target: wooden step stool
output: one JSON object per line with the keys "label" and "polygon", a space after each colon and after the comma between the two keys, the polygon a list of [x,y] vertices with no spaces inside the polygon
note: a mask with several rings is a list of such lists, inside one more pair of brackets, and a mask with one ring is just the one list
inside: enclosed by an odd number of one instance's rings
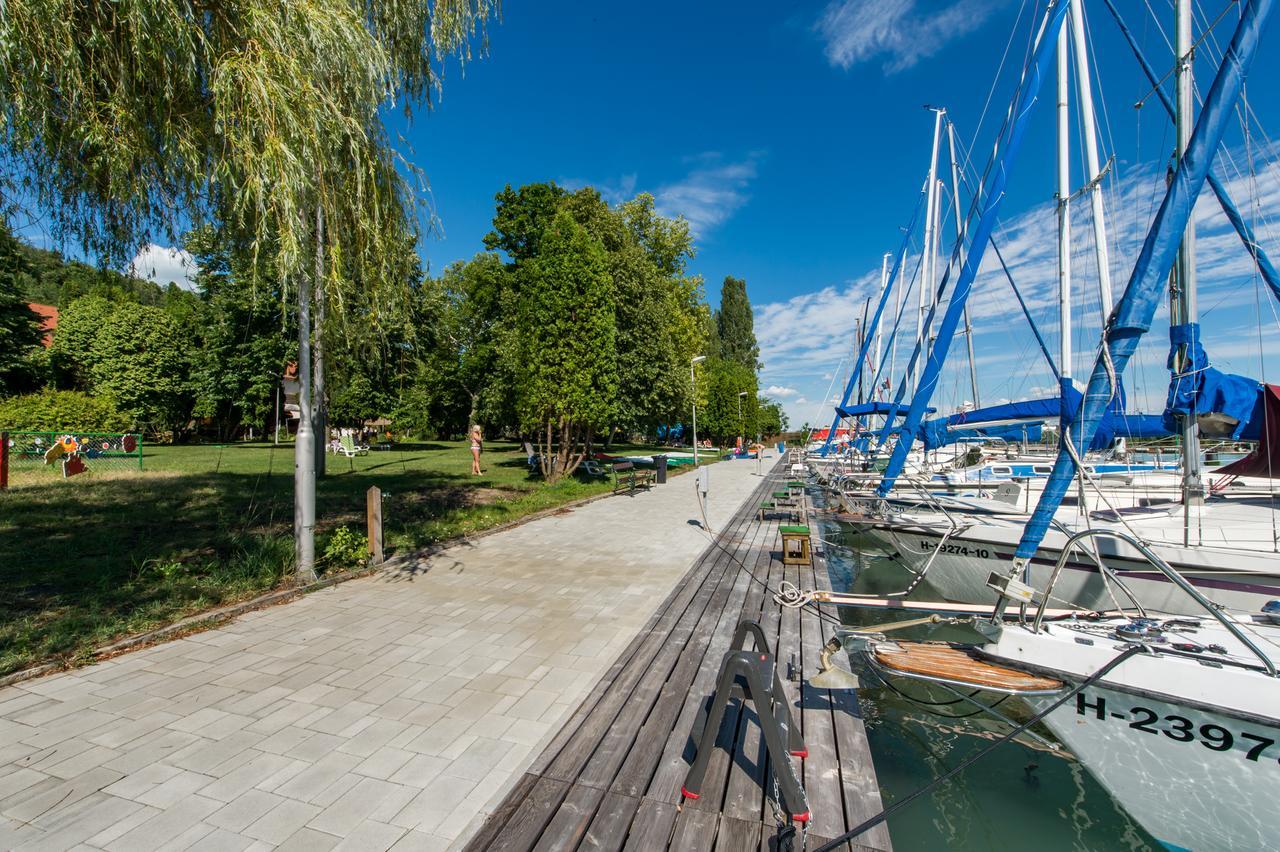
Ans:
{"label": "wooden step stool", "polygon": [[782,541],[782,562],[786,565],[811,565],[812,561],[810,547],[810,530],[808,526],[800,525],[783,525],[778,528]]}

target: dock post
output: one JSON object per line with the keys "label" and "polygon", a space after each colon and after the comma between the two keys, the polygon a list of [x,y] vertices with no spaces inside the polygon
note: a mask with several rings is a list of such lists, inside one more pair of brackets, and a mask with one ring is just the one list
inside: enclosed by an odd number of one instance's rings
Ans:
{"label": "dock post", "polygon": [[382,491],[376,486],[371,486],[368,490],[366,496],[367,539],[369,565],[377,565],[382,563],[384,559],[383,544],[382,505]]}

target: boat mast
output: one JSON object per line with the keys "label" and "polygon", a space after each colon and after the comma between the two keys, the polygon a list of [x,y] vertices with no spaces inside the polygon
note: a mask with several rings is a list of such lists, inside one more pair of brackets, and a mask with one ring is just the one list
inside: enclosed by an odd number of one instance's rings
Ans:
{"label": "boat mast", "polygon": [[1087,45],[1085,39],[1083,10],[1081,0],[1070,0],[1069,15],[1075,47],[1075,61],[1079,106],[1083,123],[1084,144],[1089,183],[1088,190],[1096,255],[1099,272],[1099,289],[1102,319],[1105,325],[1113,306],[1113,299],[1101,180],[1096,128]]}
{"label": "boat mast", "polygon": [[[935,113],[935,123],[929,172],[927,183],[926,218],[920,292],[918,296],[918,308],[916,328],[916,344],[922,351],[928,346],[925,337],[924,322],[925,316],[932,302],[934,287],[933,251],[934,235],[937,225],[935,213],[937,188],[937,167],[942,121],[944,110],[931,107],[926,107]],[[920,371],[920,359],[916,358],[916,365],[912,371],[912,387],[913,393],[917,390]]]}
{"label": "boat mast", "polygon": [[[964,237],[965,225],[961,207],[960,190],[953,123],[948,119],[946,124],[947,128],[954,212],[957,238],[957,245],[962,246]],[[973,408],[982,408],[977,378],[972,329],[967,303],[963,312],[964,332],[966,339],[973,399]],[[957,253],[957,262],[961,259]]]}
{"label": "boat mast", "polygon": [[[1176,8],[1176,100],[1177,158],[1182,163],[1194,127],[1192,19],[1191,0],[1178,0]],[[1188,219],[1176,261],[1170,304],[1172,325],[1195,324],[1198,320],[1196,292],[1195,244],[1196,233],[1193,216]],[[1183,420],[1181,426],[1181,439],[1183,455],[1183,503],[1188,508],[1184,513],[1184,543],[1190,543],[1190,505],[1203,503],[1204,495],[1196,413],[1194,407]],[[1187,360],[1195,356],[1185,345],[1177,354],[1174,365],[1177,372],[1182,372]]]}
{"label": "boat mast", "polygon": [[1063,395],[1072,385],[1072,322],[1070,244],[1070,194],[1069,141],[1070,124],[1069,115],[1069,88],[1068,31],[1064,28],[1059,31],[1057,45],[1057,182],[1058,260],[1060,335],[1059,368]]}
{"label": "boat mast", "polygon": [[[879,313],[877,319],[874,362],[879,370],[881,366],[883,321],[883,312]],[[888,277],[889,271],[888,266],[891,253],[885,253],[882,258],[881,293],[881,299],[888,284]],[[874,386],[871,390],[873,399],[877,394],[877,390]]]}
{"label": "boat mast", "polygon": [[896,360],[897,340],[898,336],[897,331],[901,316],[902,308],[902,292],[904,288],[901,286],[895,287],[895,307],[894,314],[895,318],[894,331],[891,337],[890,344],[890,367],[888,375],[891,381],[896,381]]}

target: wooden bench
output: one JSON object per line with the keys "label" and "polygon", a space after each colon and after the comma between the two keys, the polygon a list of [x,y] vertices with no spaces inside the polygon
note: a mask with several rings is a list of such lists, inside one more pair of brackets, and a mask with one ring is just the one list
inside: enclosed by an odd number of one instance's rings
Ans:
{"label": "wooden bench", "polygon": [[614,479],[613,494],[624,492],[632,496],[641,488],[650,489],[655,481],[656,475],[655,471],[638,468],[633,462],[626,461],[612,464]]}

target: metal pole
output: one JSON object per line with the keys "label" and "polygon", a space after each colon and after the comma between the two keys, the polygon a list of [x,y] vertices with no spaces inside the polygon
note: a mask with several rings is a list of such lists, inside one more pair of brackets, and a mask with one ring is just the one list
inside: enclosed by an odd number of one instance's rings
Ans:
{"label": "metal pole", "polygon": [[1058,251],[1060,335],[1059,368],[1063,386],[1071,384],[1072,368],[1072,319],[1070,246],[1071,230],[1070,226],[1069,113],[1069,88],[1068,31],[1064,28],[1058,33],[1057,54],[1057,177]]}
{"label": "metal pole", "polygon": [[[948,118],[946,125],[947,127],[951,174],[953,201],[957,242],[962,245],[965,231],[965,224],[962,212],[958,166],[954,136],[954,126]],[[967,304],[966,304],[963,315],[974,407],[981,408],[980,394],[977,376],[974,350],[972,326]]]}
{"label": "metal pole", "polygon": [[[935,273],[932,262],[932,250],[934,233],[937,224],[935,214],[937,187],[936,174],[943,114],[946,111],[930,107],[935,114],[935,126],[933,135],[926,205],[926,219],[920,290],[918,296],[918,308],[916,328],[916,342],[922,349],[926,345],[924,337],[924,319],[933,298],[933,284]],[[920,369],[918,358],[917,365],[912,372],[912,384],[913,392],[917,389]]]}
{"label": "metal pole", "polygon": [[1105,324],[1113,306],[1113,298],[1101,181],[1096,127],[1087,46],[1085,38],[1083,10],[1081,0],[1070,0],[1069,16],[1072,28],[1079,106],[1083,123],[1082,129],[1088,174],[1092,224],[1099,275],[1099,286],[1102,320]]}
{"label": "metal pole", "polygon": [[698,449],[696,411],[696,383],[695,366],[699,359],[696,355],[691,361],[690,367],[691,381],[692,421],[692,430],[693,456],[695,468],[698,466]]}
{"label": "metal pole", "polygon": [[[879,370],[881,364],[882,350],[883,313],[882,311],[877,321],[874,362]],[[892,253],[887,252],[882,256],[881,299],[883,296],[884,290],[888,282],[888,264]],[[872,391],[873,397],[876,393],[876,390],[873,386]]]}
{"label": "metal pole", "polygon": [[[1190,0],[1178,0],[1176,21],[1177,155],[1180,162],[1183,158],[1194,127],[1192,16]],[[1178,325],[1197,323],[1198,317],[1195,253],[1196,235],[1194,216],[1188,219],[1175,267],[1176,273],[1176,290],[1171,301],[1171,324]],[[1181,425],[1183,461],[1184,529],[1184,543],[1190,544],[1190,506],[1204,503],[1204,491],[1196,412],[1193,408]],[[1175,366],[1180,373],[1192,354],[1184,347],[1178,354]]]}
{"label": "metal pole", "polygon": [[299,422],[295,439],[295,508],[294,528],[296,567],[298,576],[304,581],[315,580],[315,462],[311,396],[311,309],[312,281],[305,273],[298,277],[298,353],[297,362]]}

